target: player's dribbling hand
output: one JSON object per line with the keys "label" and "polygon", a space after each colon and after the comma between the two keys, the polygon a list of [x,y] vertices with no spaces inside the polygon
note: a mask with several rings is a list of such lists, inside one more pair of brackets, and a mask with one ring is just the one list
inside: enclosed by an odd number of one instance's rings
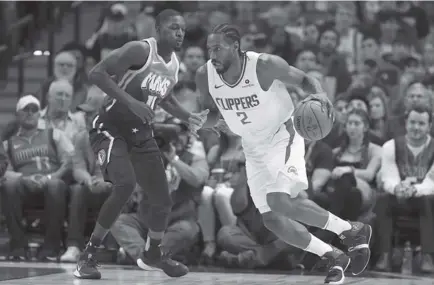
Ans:
{"label": "player's dribbling hand", "polygon": [[137,100],[135,100],[135,102],[131,104],[130,103],[129,109],[138,117],[144,122],[151,123],[155,115],[155,114],[151,107],[145,103]]}
{"label": "player's dribbling hand", "polygon": [[189,118],[188,120],[189,126],[191,133],[197,137],[197,131],[202,128],[202,127],[205,123],[207,119],[207,116],[209,112],[209,109],[206,109],[198,113],[191,113]]}
{"label": "player's dribbling hand", "polygon": [[321,104],[322,109],[326,111],[329,117],[334,119],[334,115],[333,106],[326,93],[324,92],[325,93],[312,94],[308,96],[300,102],[303,103],[304,103],[312,100],[320,102]]}

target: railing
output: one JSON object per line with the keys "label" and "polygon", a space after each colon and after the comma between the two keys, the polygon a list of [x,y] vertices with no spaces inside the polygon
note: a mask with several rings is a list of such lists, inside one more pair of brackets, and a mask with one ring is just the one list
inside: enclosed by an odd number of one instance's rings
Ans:
{"label": "railing", "polygon": [[[20,97],[24,91],[25,73],[24,73],[26,61],[34,56],[35,44],[35,39],[31,37],[29,47],[27,50],[13,56],[9,62],[9,64],[16,64],[18,71],[18,85],[17,96]],[[48,29],[48,44],[47,49],[50,53],[47,57],[47,73],[49,77],[53,74],[53,58],[56,51],[55,41],[56,37],[56,26],[59,22],[58,18],[53,17],[52,22],[44,29]],[[78,42],[80,41],[81,29],[81,15],[82,1],[74,1],[70,6],[60,13],[58,17],[62,17],[62,14],[73,13],[74,21],[74,28],[73,39]],[[34,34],[33,29],[35,25],[35,18],[31,15],[27,15],[17,21],[9,27],[8,34],[12,36],[16,36],[26,28],[27,28],[28,34],[32,35]],[[8,50],[8,44],[0,45],[0,52]],[[9,41],[9,45],[13,45],[13,43]],[[53,3],[52,6],[56,2],[46,2],[49,3]]]}

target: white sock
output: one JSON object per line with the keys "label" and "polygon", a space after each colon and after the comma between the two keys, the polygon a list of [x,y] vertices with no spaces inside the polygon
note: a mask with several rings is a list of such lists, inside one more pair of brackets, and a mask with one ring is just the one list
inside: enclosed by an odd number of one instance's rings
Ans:
{"label": "white sock", "polygon": [[328,220],[324,228],[325,229],[339,235],[344,231],[350,230],[352,228],[351,224],[347,221],[345,221],[329,212],[328,214],[329,214]]}
{"label": "white sock", "polygon": [[320,257],[322,257],[324,254],[333,250],[331,246],[314,236],[315,235],[310,234],[311,238],[311,240],[309,244],[305,250],[306,251],[310,252],[319,256]]}
{"label": "white sock", "polygon": [[150,238],[148,234],[145,246],[145,251],[148,251],[150,247]]}

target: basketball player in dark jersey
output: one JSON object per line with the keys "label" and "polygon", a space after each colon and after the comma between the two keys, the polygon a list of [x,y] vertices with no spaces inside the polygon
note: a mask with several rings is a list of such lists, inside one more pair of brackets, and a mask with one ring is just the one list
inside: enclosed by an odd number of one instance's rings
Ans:
{"label": "basketball player in dark jersey", "polygon": [[95,66],[88,76],[91,81],[108,95],[109,99],[104,106],[99,115],[94,118],[90,138],[91,144],[106,180],[113,184],[112,193],[101,208],[96,225],[89,242],[80,257],[74,274],[77,278],[88,279],[100,279],[101,275],[97,268],[95,257],[96,248],[99,246],[133,191],[137,182],[144,190],[151,205],[147,210],[149,218],[142,217],[149,230],[146,244],[143,252],[137,263],[140,268],[147,270],[162,270],[171,277],[179,277],[188,273],[188,268],[184,265],[172,260],[166,248],[160,245],[163,234],[166,229],[168,217],[172,205],[163,163],[158,147],[154,139],[151,124],[154,114],[153,108],[158,104],[169,113],[182,120],[189,123],[191,130],[195,131],[201,127],[206,119],[207,111],[193,115],[181,107],[176,99],[170,94],[178,79],[179,63],[174,51],[180,50],[185,33],[185,22],[181,15],[173,10],[164,10],[156,18],[157,37],[139,41],[130,42],[110,53],[108,57]]}

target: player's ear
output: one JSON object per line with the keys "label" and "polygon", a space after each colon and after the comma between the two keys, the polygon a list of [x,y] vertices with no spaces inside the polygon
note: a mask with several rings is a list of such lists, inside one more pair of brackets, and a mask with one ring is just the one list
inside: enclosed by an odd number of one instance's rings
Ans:
{"label": "player's ear", "polygon": [[240,43],[237,41],[234,42],[234,47],[236,51],[240,50]]}

